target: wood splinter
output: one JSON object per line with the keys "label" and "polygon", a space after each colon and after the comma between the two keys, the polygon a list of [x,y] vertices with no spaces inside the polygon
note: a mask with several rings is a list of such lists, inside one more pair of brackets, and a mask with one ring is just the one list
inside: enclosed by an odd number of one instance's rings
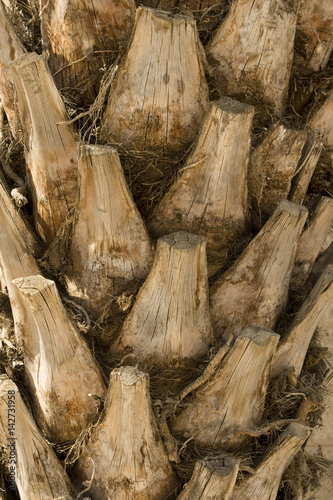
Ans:
{"label": "wood splinter", "polygon": [[14,280],[12,284],[15,290],[15,300],[13,304],[16,334],[23,347],[26,379],[34,402],[35,416],[37,423],[47,437],[56,443],[64,443],[75,439],[85,427],[95,419],[98,414],[98,403],[94,400],[103,398],[106,391],[98,366],[85,342],[80,336],[69,319],[61,302],[55,283],[40,276],[32,276]]}
{"label": "wood splinter", "polygon": [[177,482],[163,446],[152,409],[149,391],[149,376],[133,367],[126,366],[113,370],[110,377],[110,384],[106,400],[104,412],[98,425],[93,431],[78,460],[75,465],[75,471],[78,478],[82,481],[90,480],[95,470],[91,487],[89,492],[95,500],[115,499],[120,500],[134,500],[138,499],[153,500],[166,498],[175,488]]}
{"label": "wood splinter", "polygon": [[69,294],[80,299],[88,310],[97,313],[104,304],[110,295],[116,295],[123,291],[130,284],[147,276],[153,262],[153,249],[146,228],[130,194],[116,150],[110,147],[102,146],[81,146],[79,160],[79,199],[69,247],[69,256],[71,264],[66,272],[66,283]]}
{"label": "wood splinter", "polygon": [[154,265],[146,281],[139,292],[135,303],[123,326],[119,338],[110,350],[114,353],[132,351],[135,357],[141,362],[153,361],[153,363],[163,365],[178,364],[187,359],[199,359],[206,354],[213,339],[209,312],[208,297],[208,286],[205,238],[181,231],[164,237],[158,240]]}
{"label": "wood splinter", "polygon": [[233,347],[223,359],[212,377],[198,388],[193,394],[185,406],[171,423],[172,432],[179,433],[185,438],[191,437],[198,443],[203,446],[218,448],[223,445],[238,445],[244,437],[234,435],[235,430],[253,429],[260,423],[269,379],[270,367],[280,337],[273,332],[256,327],[249,327],[237,338]]}
{"label": "wood splinter", "polygon": [[[21,499],[48,500],[56,500],[60,498],[68,500],[74,500],[75,496],[74,491],[66,474],[51,447],[44,439],[34,420],[23,401],[16,385],[5,375],[0,375],[0,440],[4,447],[3,453],[6,458],[7,476],[11,483],[13,478]],[[15,459],[14,475],[10,467]],[[11,416],[14,426],[9,426]]]}

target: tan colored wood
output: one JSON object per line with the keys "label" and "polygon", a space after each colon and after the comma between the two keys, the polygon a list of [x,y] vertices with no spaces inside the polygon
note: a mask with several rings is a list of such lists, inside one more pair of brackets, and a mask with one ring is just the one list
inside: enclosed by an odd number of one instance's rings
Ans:
{"label": "tan colored wood", "polygon": [[307,135],[307,140],[304,147],[298,164],[296,170],[296,174],[292,180],[290,192],[288,198],[292,202],[300,204],[304,202],[313,173],[317,165],[323,146],[321,134],[317,132],[310,131]]}
{"label": "tan colored wood", "polygon": [[324,271],[309,295],[296,315],[289,331],[285,336],[278,347],[277,352],[272,364],[272,378],[276,377],[285,369],[293,368],[295,376],[298,378],[301,372],[310,342],[313,335],[318,324],[333,300],[333,264]]}
{"label": "tan colored wood", "polygon": [[119,159],[117,151],[113,148],[102,146],[81,146],[79,162],[79,197],[69,252],[71,265],[66,275],[67,287],[70,294],[81,299],[87,309],[97,313],[109,296],[118,294],[136,280],[146,278],[153,262],[153,249],[145,226],[128,189]]}
{"label": "tan colored wood", "polygon": [[256,325],[269,329],[274,328],[276,322],[286,303],[290,277],[294,262],[297,246],[307,215],[307,208],[284,200],[279,205],[271,217],[233,265],[213,286],[211,290],[211,315],[214,332],[217,337],[222,337],[226,340],[232,336],[238,336],[245,326]]}
{"label": "tan colored wood", "polygon": [[151,361],[155,364],[167,365],[180,363],[187,359],[199,359],[206,354],[213,339],[209,312],[208,295],[208,286],[205,241],[202,237],[181,231],[164,237],[158,240],[154,264],[147,279],[139,292],[135,303],[122,328],[119,338],[113,346],[111,352],[117,353],[131,350],[141,363]]}
{"label": "tan colored wood", "polygon": [[322,106],[320,107],[312,117],[309,122],[309,126],[313,129],[318,131],[322,133],[325,146],[329,148],[333,148],[333,129],[332,125],[333,115],[333,90],[331,90]]}
{"label": "tan colored wood", "polygon": [[298,244],[295,260],[290,282],[290,287],[293,289],[298,290],[303,286],[307,279],[317,258],[321,252],[324,243],[327,237],[333,229],[333,198],[325,197],[321,197],[316,207],[315,211],[308,227],[302,234]]}
{"label": "tan colored wood", "polygon": [[172,432],[181,434],[184,439],[192,438],[200,445],[219,449],[224,444],[232,445],[239,444],[244,437],[233,433],[242,430],[250,430],[260,423],[269,379],[270,365],[276,350],[279,336],[273,332],[256,327],[247,327],[236,340],[234,346],[222,361],[214,375],[204,384],[195,391],[179,414],[171,424]]}
{"label": "tan colored wood", "polygon": [[148,375],[130,366],[113,370],[110,377],[110,383],[103,415],[98,425],[94,430],[85,446],[79,459],[75,466],[75,472],[81,481],[90,480],[94,471],[93,481],[89,494],[96,500],[116,499],[121,500],[134,500],[138,499],[153,500],[166,498],[174,489],[177,483],[159,435],[150,400]]}
{"label": "tan colored wood", "polygon": [[196,462],[191,479],[177,499],[178,500],[231,500],[234,487],[238,473],[239,461],[225,457],[217,460],[201,460]]}
{"label": "tan colored wood", "polygon": [[319,71],[327,66],[333,47],[333,5],[331,0],[301,0],[300,5],[298,23],[297,27],[306,37],[304,45],[306,56],[306,61],[304,65],[308,71]]}
{"label": "tan colored wood", "polygon": [[253,476],[243,482],[237,490],[236,488],[231,500],[275,500],[277,495],[280,482],[285,471],[300,449],[310,435],[310,428],[300,423],[291,423],[273,444],[263,461],[259,466]]}
{"label": "tan colored wood", "polygon": [[[6,469],[13,474],[10,478],[15,476],[15,483],[21,500],[59,500],[59,498],[66,500],[74,500],[74,491],[64,470],[49,444],[44,440],[31,415],[23,401],[16,385],[5,375],[0,375],[0,439],[5,448],[4,453]],[[15,467],[15,470],[10,470],[10,467]],[[15,464],[11,461],[15,459]]]}
{"label": "tan colored wood", "polygon": [[16,76],[18,97],[20,110],[27,136],[27,164],[33,197],[33,207],[35,223],[38,233],[48,244],[52,242],[61,224],[65,221],[74,205],[77,189],[77,153],[74,132],[70,125],[63,123],[68,119],[65,108],[43,56],[33,53],[15,60],[14,65]]}
{"label": "tan colored wood", "polygon": [[83,100],[85,105],[91,103],[97,95],[99,84],[111,55],[125,44],[131,33],[134,21],[135,11],[135,4],[133,0],[110,0],[106,2],[102,0],[40,0],[41,28],[44,49],[49,53],[49,62],[51,70],[58,88],[72,95],[80,104]]}
{"label": "tan colored wood", "polygon": [[0,54],[0,71],[1,75],[0,82],[0,99],[4,107],[6,114],[13,136],[16,137],[19,126],[19,122],[15,107],[15,94],[14,85],[11,67],[11,62],[15,59],[24,55],[26,51],[16,34],[14,28],[9,20],[4,6],[2,2],[0,2],[0,45],[1,49]]}
{"label": "tan colored wood", "polygon": [[228,98],[224,98],[211,104],[210,110],[206,118],[193,151],[187,160],[176,181],[165,195],[148,224],[148,228],[157,237],[179,230],[185,230],[206,237],[208,259],[221,251],[227,252],[228,247],[245,232],[248,223],[247,168],[249,154],[251,126],[254,112],[253,107]]}
{"label": "tan colored wood", "polygon": [[250,161],[248,178],[250,199],[254,207],[258,209],[260,214],[261,219],[264,223],[271,216],[281,200],[287,198],[291,187],[292,180],[296,172],[297,168],[308,134],[304,131],[293,130],[286,127],[281,123],[277,123],[270,130],[260,145],[256,148],[251,157]]}
{"label": "tan colored wood", "polygon": [[283,112],[287,95],[293,56],[294,39],[296,27],[296,7],[293,2],[288,2],[284,0],[236,0],[231,6],[229,13],[216,32],[212,41],[207,50],[208,56],[213,63],[217,64],[215,74],[224,94],[237,96],[242,100],[265,104],[275,113],[280,116]]}
{"label": "tan colored wood", "polygon": [[202,49],[198,36],[195,21],[191,18],[178,15],[173,16],[165,12],[139,7],[136,14],[135,24],[129,49],[114,79],[104,118],[102,134],[105,140],[113,140],[131,150],[142,150],[173,153],[185,150],[196,137],[209,106],[208,89],[205,77],[201,53]]}
{"label": "tan colored wood", "polygon": [[23,347],[26,380],[34,403],[34,411],[37,423],[47,437],[56,443],[63,443],[76,439],[82,430],[98,416],[98,407],[94,396],[103,397],[106,391],[98,366],[86,344],[70,321],[62,304],[54,282],[46,279],[39,275],[15,280],[11,283],[15,289],[15,303],[13,303],[16,334]]}

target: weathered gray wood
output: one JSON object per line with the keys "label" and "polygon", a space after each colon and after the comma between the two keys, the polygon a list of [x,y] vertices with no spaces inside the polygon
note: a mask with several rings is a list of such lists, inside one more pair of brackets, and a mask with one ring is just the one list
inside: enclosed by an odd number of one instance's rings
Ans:
{"label": "weathered gray wood", "polygon": [[136,14],[135,24],[129,49],[114,79],[103,123],[102,135],[105,140],[113,140],[131,150],[142,150],[173,153],[185,150],[196,137],[209,106],[208,91],[202,60],[202,50],[198,36],[195,21],[191,18],[179,15],[172,16],[165,12],[139,7]]}
{"label": "weathered gray wood", "polygon": [[118,294],[135,281],[146,277],[153,263],[153,250],[147,231],[127,186],[116,149],[103,146],[81,146],[79,162],[79,196],[76,215],[69,245],[69,256],[70,264],[66,276],[67,289],[70,295],[80,298],[86,308],[96,314],[105,303],[109,296]]}
{"label": "weathered gray wood", "polygon": [[15,289],[15,300],[13,304],[16,334],[22,345],[24,354],[24,364],[26,379],[34,404],[35,419],[45,435],[54,442],[63,443],[76,439],[82,430],[98,416],[98,407],[95,396],[102,398],[106,391],[98,366],[85,342],[78,333],[69,319],[62,304],[54,282],[46,279],[41,276],[33,276],[26,278],[21,278],[13,281],[12,285]]}
{"label": "weathered gray wood", "polygon": [[175,419],[171,424],[172,431],[181,434],[185,439],[192,438],[201,445],[216,448],[220,448],[223,444],[232,445],[239,444],[243,438],[237,431],[243,431],[250,430],[260,423],[269,379],[270,367],[280,337],[273,332],[256,327],[249,327],[239,336],[230,352],[224,357],[214,375],[196,390]]}
{"label": "weathered gray wood", "polygon": [[211,316],[215,335],[226,340],[232,336],[238,336],[245,326],[256,325],[269,329],[273,328],[286,303],[290,277],[294,262],[297,246],[307,215],[307,209],[301,205],[297,205],[287,201],[282,201],[271,217],[233,265],[213,286],[211,290]]}
{"label": "weathered gray wood", "polygon": [[185,232],[178,232],[164,237],[158,240],[154,265],[139,293],[132,309],[125,321],[118,339],[112,347],[111,352],[117,353],[131,350],[141,363],[151,361],[155,364],[167,365],[180,363],[187,359],[199,359],[206,354],[213,339],[209,312],[208,295],[208,286],[205,242],[204,238]]}
{"label": "weathered gray wood", "polygon": [[96,500],[114,499],[121,500],[134,500],[138,499],[153,500],[166,498],[174,489],[177,483],[162,443],[157,427],[150,400],[148,375],[132,367],[122,367],[112,371],[104,412],[98,425],[93,431],[87,443],[83,448],[81,456],[75,466],[77,477],[82,481],[93,479],[89,494]]}

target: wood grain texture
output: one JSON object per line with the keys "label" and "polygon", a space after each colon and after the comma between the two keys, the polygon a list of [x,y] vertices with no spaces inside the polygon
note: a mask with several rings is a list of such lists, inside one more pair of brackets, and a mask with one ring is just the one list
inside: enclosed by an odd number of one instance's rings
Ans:
{"label": "wood grain texture", "polygon": [[16,334],[23,348],[25,373],[26,379],[34,404],[35,419],[45,435],[51,440],[58,443],[64,443],[76,439],[80,433],[98,414],[98,405],[93,396],[102,398],[106,391],[98,366],[85,342],[78,333],[69,319],[62,304],[54,282],[46,279],[41,276],[33,276],[15,280],[11,283],[15,289],[15,303],[13,303]]}
{"label": "wood grain texture", "polygon": [[331,90],[322,106],[318,109],[312,117],[309,122],[309,126],[314,129],[322,133],[323,137],[324,145],[329,148],[333,148],[333,129],[332,125],[333,119],[333,90]]}

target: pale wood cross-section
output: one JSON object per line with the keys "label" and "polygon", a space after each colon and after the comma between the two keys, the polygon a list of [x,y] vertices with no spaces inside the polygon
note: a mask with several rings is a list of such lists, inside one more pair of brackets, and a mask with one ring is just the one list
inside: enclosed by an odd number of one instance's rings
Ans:
{"label": "pale wood cross-section", "polygon": [[293,368],[295,377],[298,378],[301,372],[311,339],[321,319],[330,305],[332,304],[333,298],[333,265],[329,265],[324,271],[309,295],[296,315],[288,333],[287,333],[278,347],[275,358],[272,363],[272,370],[271,374],[273,378],[279,376],[284,369]]}
{"label": "pale wood cross-section", "polygon": [[280,482],[285,471],[293,459],[298,453],[310,434],[310,428],[300,423],[292,423],[286,429],[276,440],[262,462],[257,469],[253,476],[241,483],[240,487],[235,489],[231,500],[275,500],[277,495]]}
{"label": "pale wood cross-section", "polygon": [[7,468],[14,466],[9,462],[11,458],[15,458],[15,481],[16,487],[22,500],[32,499],[37,500],[71,500],[75,498],[73,488],[64,470],[49,444],[44,440],[31,415],[23,401],[16,385],[5,375],[0,375],[0,442],[5,446],[4,453]]}
{"label": "pale wood cross-section", "polygon": [[152,409],[149,391],[149,376],[133,367],[120,367],[111,373],[109,387],[104,412],[99,423],[92,433],[75,466],[77,477],[82,481],[93,479],[89,494],[96,500],[114,499],[121,500],[132,500],[141,499],[148,500],[165,499],[175,489],[177,482],[163,446]]}
{"label": "pale wood cross-section", "polygon": [[33,196],[33,207],[35,224],[39,234],[48,244],[52,242],[59,228],[68,216],[74,204],[77,190],[77,151],[74,133],[70,125],[63,123],[68,119],[65,108],[43,56],[32,53],[15,60],[13,64],[15,71],[15,79],[22,122],[26,131],[27,165],[30,178],[30,186]]}
{"label": "pale wood cross-section", "polygon": [[270,366],[280,337],[273,332],[256,327],[247,327],[236,340],[234,346],[223,359],[212,377],[198,388],[171,424],[172,431],[180,434],[185,438],[192,438],[201,445],[216,448],[220,448],[223,444],[232,445],[239,444],[244,437],[244,431],[251,430],[260,423],[264,407],[264,402],[270,375]]}
{"label": "pale wood cross-section", "polygon": [[331,90],[322,106],[318,109],[312,117],[309,122],[309,126],[313,129],[318,131],[322,133],[323,137],[324,145],[330,149],[333,148],[333,129],[332,125],[333,115],[333,90]]}
{"label": "pale wood cross-section", "polygon": [[83,301],[86,308],[96,313],[105,303],[109,296],[118,294],[135,281],[146,277],[153,263],[153,249],[146,228],[130,194],[116,150],[110,147],[102,146],[81,146],[79,158],[79,197],[72,235],[69,246],[69,257],[71,264],[66,274],[66,281],[69,294],[79,298]]}
{"label": "pale wood cross-section", "polygon": [[166,365],[177,364],[187,359],[199,359],[206,354],[213,339],[209,312],[208,293],[208,286],[205,241],[203,237],[181,231],[164,237],[158,240],[155,259],[153,267],[138,295],[135,303],[123,326],[119,337],[110,350],[115,353],[126,351],[133,352],[134,356],[142,363],[151,361],[155,364]]}
{"label": "pale wood cross-section", "polygon": [[177,500],[232,500],[232,495],[238,472],[239,466],[239,461],[231,459],[227,457],[214,460],[201,460],[196,462],[192,476],[182,492],[177,498]]}
{"label": "pale wood cross-section", "polygon": [[139,7],[136,14],[135,24],[129,49],[114,79],[103,122],[102,136],[104,140],[113,140],[123,145],[126,149],[173,153],[185,150],[196,137],[209,106],[208,89],[205,77],[202,59],[202,47],[200,43],[194,19],[179,15],[173,16],[165,12]]}
{"label": "pale wood cross-section", "polygon": [[232,336],[238,336],[245,326],[255,325],[270,329],[274,327],[276,322],[286,303],[290,278],[294,262],[298,242],[308,213],[305,207],[283,200],[279,205],[271,217],[233,265],[213,286],[211,290],[211,316],[215,335],[227,340]]}
{"label": "pale wood cross-section", "polygon": [[296,10],[292,3],[285,0],[236,0],[232,3],[229,13],[215,34],[213,39],[207,50],[208,55],[212,62],[217,62],[216,77],[224,94],[243,97],[239,99],[268,105],[278,116],[282,114],[286,100],[293,57],[294,40],[296,27]]}
{"label": "pale wood cross-section", "polygon": [[51,70],[58,88],[73,95],[80,104],[82,99],[85,105],[90,104],[96,97],[98,90],[98,85],[103,75],[103,70],[113,51],[119,50],[119,46],[129,38],[133,26],[135,13],[135,4],[133,0],[110,0],[106,2],[102,0],[40,0],[40,8],[41,30],[44,48],[49,53],[49,62]]}
{"label": "pale wood cross-section", "polygon": [[264,139],[255,150],[251,156],[250,160],[248,182],[250,199],[254,207],[258,209],[261,220],[265,223],[272,214],[281,200],[282,199],[287,199],[291,186],[292,180],[295,174],[308,134],[304,131],[293,130],[286,127],[281,123],[276,123],[269,131]]}
{"label": "pale wood cross-section", "polygon": [[0,1],[0,45],[1,49],[0,54],[0,71],[1,75],[0,82],[0,99],[4,107],[10,128],[13,135],[15,138],[18,130],[19,122],[15,107],[15,91],[11,66],[11,62],[15,59],[24,55],[26,51],[16,34],[14,29],[7,16],[3,3]]}
{"label": "pale wood cross-section", "polygon": [[293,270],[290,281],[290,288],[293,289],[298,290],[303,286],[307,279],[318,256],[322,251],[323,245],[327,237],[331,232],[333,228],[333,198],[325,197],[321,197],[317,205],[309,226],[303,233],[300,238],[297,249]]}
{"label": "pale wood cross-section", "polygon": [[83,429],[98,416],[98,405],[95,400],[103,397],[106,391],[98,366],[85,342],[78,333],[69,319],[61,302],[55,283],[40,276],[32,276],[14,280],[12,284],[15,289],[15,303],[13,304],[16,334],[23,346],[26,379],[33,400],[36,420],[39,426],[48,438],[58,443],[62,443],[75,440]]}
{"label": "pale wood cross-section", "polygon": [[186,230],[206,237],[208,258],[216,252],[227,251],[228,246],[243,234],[248,222],[247,171],[249,152],[251,127],[254,111],[253,107],[228,98],[224,98],[211,104],[210,110],[204,122],[193,151],[190,155],[181,171],[177,180],[166,194],[148,223],[148,227],[154,235],[158,237],[179,230]]}

